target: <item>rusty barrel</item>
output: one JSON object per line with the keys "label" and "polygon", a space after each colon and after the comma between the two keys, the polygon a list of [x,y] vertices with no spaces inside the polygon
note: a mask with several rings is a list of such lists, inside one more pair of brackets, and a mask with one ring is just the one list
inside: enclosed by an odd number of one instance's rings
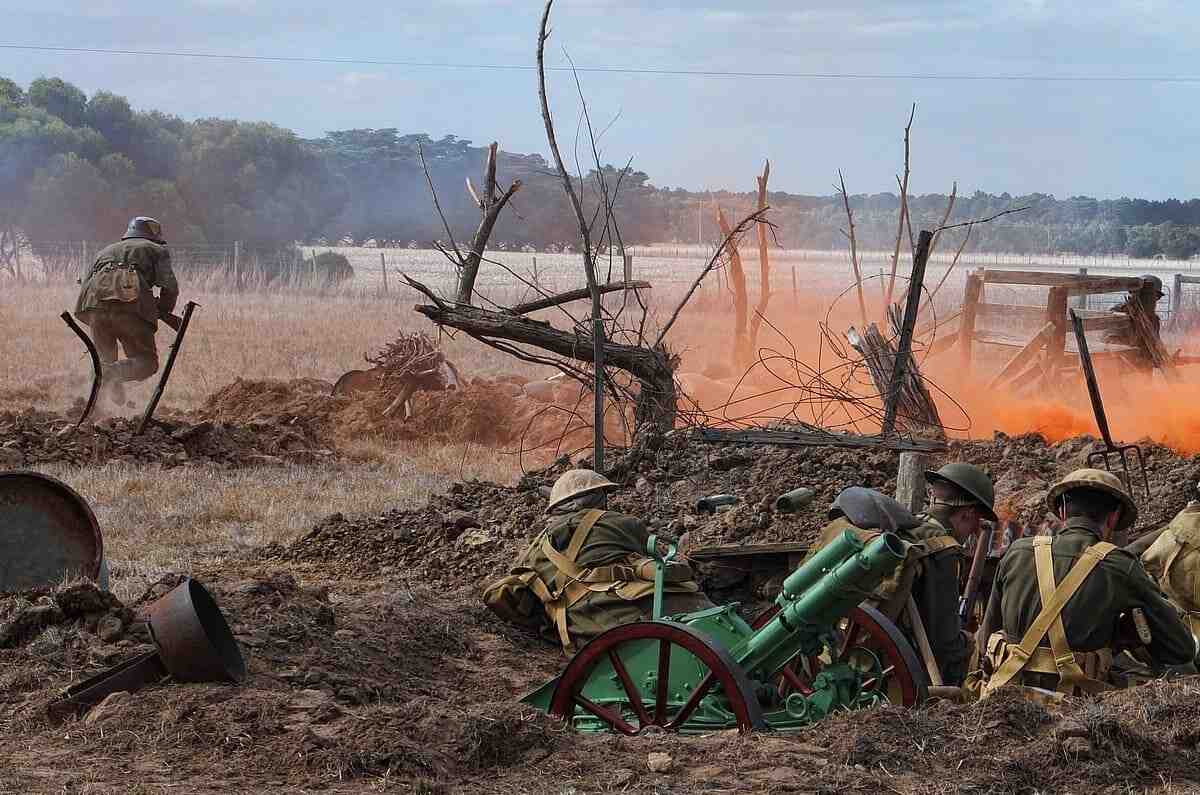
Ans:
{"label": "rusty barrel", "polygon": [[85,577],[95,580],[99,577],[103,555],[102,535],[96,517],[85,499],[64,482],[37,472],[18,470],[0,472],[0,592],[7,592],[52,587],[71,577]]}
{"label": "rusty barrel", "polygon": [[198,581],[188,578],[149,607],[147,611],[148,624],[165,668],[179,682],[243,681],[246,673],[245,662],[230,628],[213,597]]}

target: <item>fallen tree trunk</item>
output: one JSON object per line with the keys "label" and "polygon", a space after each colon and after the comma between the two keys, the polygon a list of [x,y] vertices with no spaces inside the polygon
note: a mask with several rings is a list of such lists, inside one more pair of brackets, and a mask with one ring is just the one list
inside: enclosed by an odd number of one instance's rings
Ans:
{"label": "fallen tree trunk", "polygon": [[[413,309],[438,325],[460,330],[472,337],[483,340],[501,340],[526,345],[586,363],[594,363],[593,339],[590,335],[559,330],[546,323],[515,315],[468,306],[443,304],[439,305],[417,305]],[[648,424],[662,431],[673,429],[676,412],[676,394],[673,373],[675,360],[664,349],[627,345],[605,340],[602,346],[604,364],[629,372],[639,383],[639,391],[635,408],[635,423],[638,428]]]}

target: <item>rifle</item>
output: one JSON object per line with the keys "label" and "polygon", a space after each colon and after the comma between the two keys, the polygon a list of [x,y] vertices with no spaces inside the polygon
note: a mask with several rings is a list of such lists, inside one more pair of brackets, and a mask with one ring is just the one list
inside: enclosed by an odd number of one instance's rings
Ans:
{"label": "rifle", "polygon": [[978,597],[980,584],[988,553],[991,549],[996,528],[993,522],[989,528],[981,527],[976,539],[976,544],[965,588],[959,602],[959,613],[960,621],[965,626],[974,609],[975,603]]}
{"label": "rifle", "polygon": [[178,333],[182,324],[182,318],[178,315],[160,311],[159,315],[159,319]]}

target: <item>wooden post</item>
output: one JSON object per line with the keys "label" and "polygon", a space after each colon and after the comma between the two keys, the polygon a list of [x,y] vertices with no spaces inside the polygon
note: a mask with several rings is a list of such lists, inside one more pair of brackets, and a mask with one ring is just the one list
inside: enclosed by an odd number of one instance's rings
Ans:
{"label": "wooden post", "polygon": [[1178,314],[1180,310],[1183,279],[1183,274],[1175,273],[1173,282],[1172,294],[1170,298],[1170,310],[1171,314],[1170,323],[1173,328],[1178,324]]}
{"label": "wooden post", "polygon": [[[623,253],[624,281],[628,286],[633,280],[632,274],[633,266],[633,256],[627,253]],[[623,294],[623,307],[628,305],[631,289],[627,287]]]}
{"label": "wooden post", "polygon": [[387,270],[384,252],[380,251],[380,255],[382,280],[382,289],[385,296],[388,294],[388,283]]}
{"label": "wooden post", "polygon": [[966,282],[962,320],[959,335],[960,340],[961,364],[963,374],[968,375],[971,369],[973,350],[973,344],[978,306],[983,288],[983,275],[979,272],[968,275]]}
{"label": "wooden post", "polygon": [[926,454],[921,452],[901,452],[899,459],[899,468],[897,476],[896,493],[896,500],[915,515],[923,512],[926,494],[926,487],[925,472],[928,466],[928,458]]}
{"label": "wooden post", "polygon": [[793,264],[791,271],[793,290],[794,299],[798,304],[799,296],[796,268]]}
{"label": "wooden post", "polygon": [[240,290],[240,272],[239,268],[240,262],[240,241],[234,241],[233,265],[235,280],[235,289]]}
{"label": "wooden post", "polygon": [[[1087,309],[1089,300],[1087,292],[1081,292],[1076,299],[1076,308],[1081,309]],[[1087,276],[1089,270],[1085,267],[1081,267],[1078,271],[1079,276],[1082,278]]]}
{"label": "wooden post", "polygon": [[885,401],[885,412],[881,432],[885,437],[893,433],[895,424],[897,402],[902,392],[902,385],[906,376],[907,364],[910,358],[912,339],[918,312],[925,271],[933,235],[927,230],[922,229],[914,256],[905,311],[903,317],[895,364],[889,385],[890,389]]}
{"label": "wooden post", "polygon": [[1046,323],[1053,324],[1054,328],[1047,345],[1045,368],[1043,379],[1043,388],[1047,390],[1053,389],[1058,368],[1061,364],[1065,349],[1068,320],[1067,314],[1068,306],[1068,290],[1063,287],[1052,287],[1049,292]]}

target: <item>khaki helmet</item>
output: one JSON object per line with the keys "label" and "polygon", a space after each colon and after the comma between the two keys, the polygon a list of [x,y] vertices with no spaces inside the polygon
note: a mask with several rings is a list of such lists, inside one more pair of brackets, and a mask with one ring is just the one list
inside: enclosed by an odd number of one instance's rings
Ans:
{"label": "khaki helmet", "polygon": [[1127,491],[1119,478],[1110,472],[1092,468],[1086,468],[1072,471],[1053,486],[1047,496],[1047,505],[1051,511],[1057,513],[1060,497],[1073,490],[1083,488],[1091,489],[1105,493],[1120,500],[1122,508],[1115,530],[1126,530],[1135,523],[1138,515],[1137,505]]}
{"label": "khaki helmet", "polygon": [[137,216],[130,220],[122,239],[139,238],[144,238],[163,244],[162,227],[159,221],[151,217]]}
{"label": "khaki helmet", "polygon": [[573,469],[562,474],[555,482],[551,490],[547,511],[551,510],[561,503],[583,494],[601,490],[613,490],[619,488],[618,484],[614,483],[605,477],[589,469]]}
{"label": "khaki helmet", "polygon": [[970,495],[981,509],[985,517],[991,521],[997,521],[994,506],[995,497],[993,484],[989,476],[981,469],[971,464],[962,462],[945,463],[938,471],[925,471],[926,481],[934,482],[939,481],[950,483]]}

